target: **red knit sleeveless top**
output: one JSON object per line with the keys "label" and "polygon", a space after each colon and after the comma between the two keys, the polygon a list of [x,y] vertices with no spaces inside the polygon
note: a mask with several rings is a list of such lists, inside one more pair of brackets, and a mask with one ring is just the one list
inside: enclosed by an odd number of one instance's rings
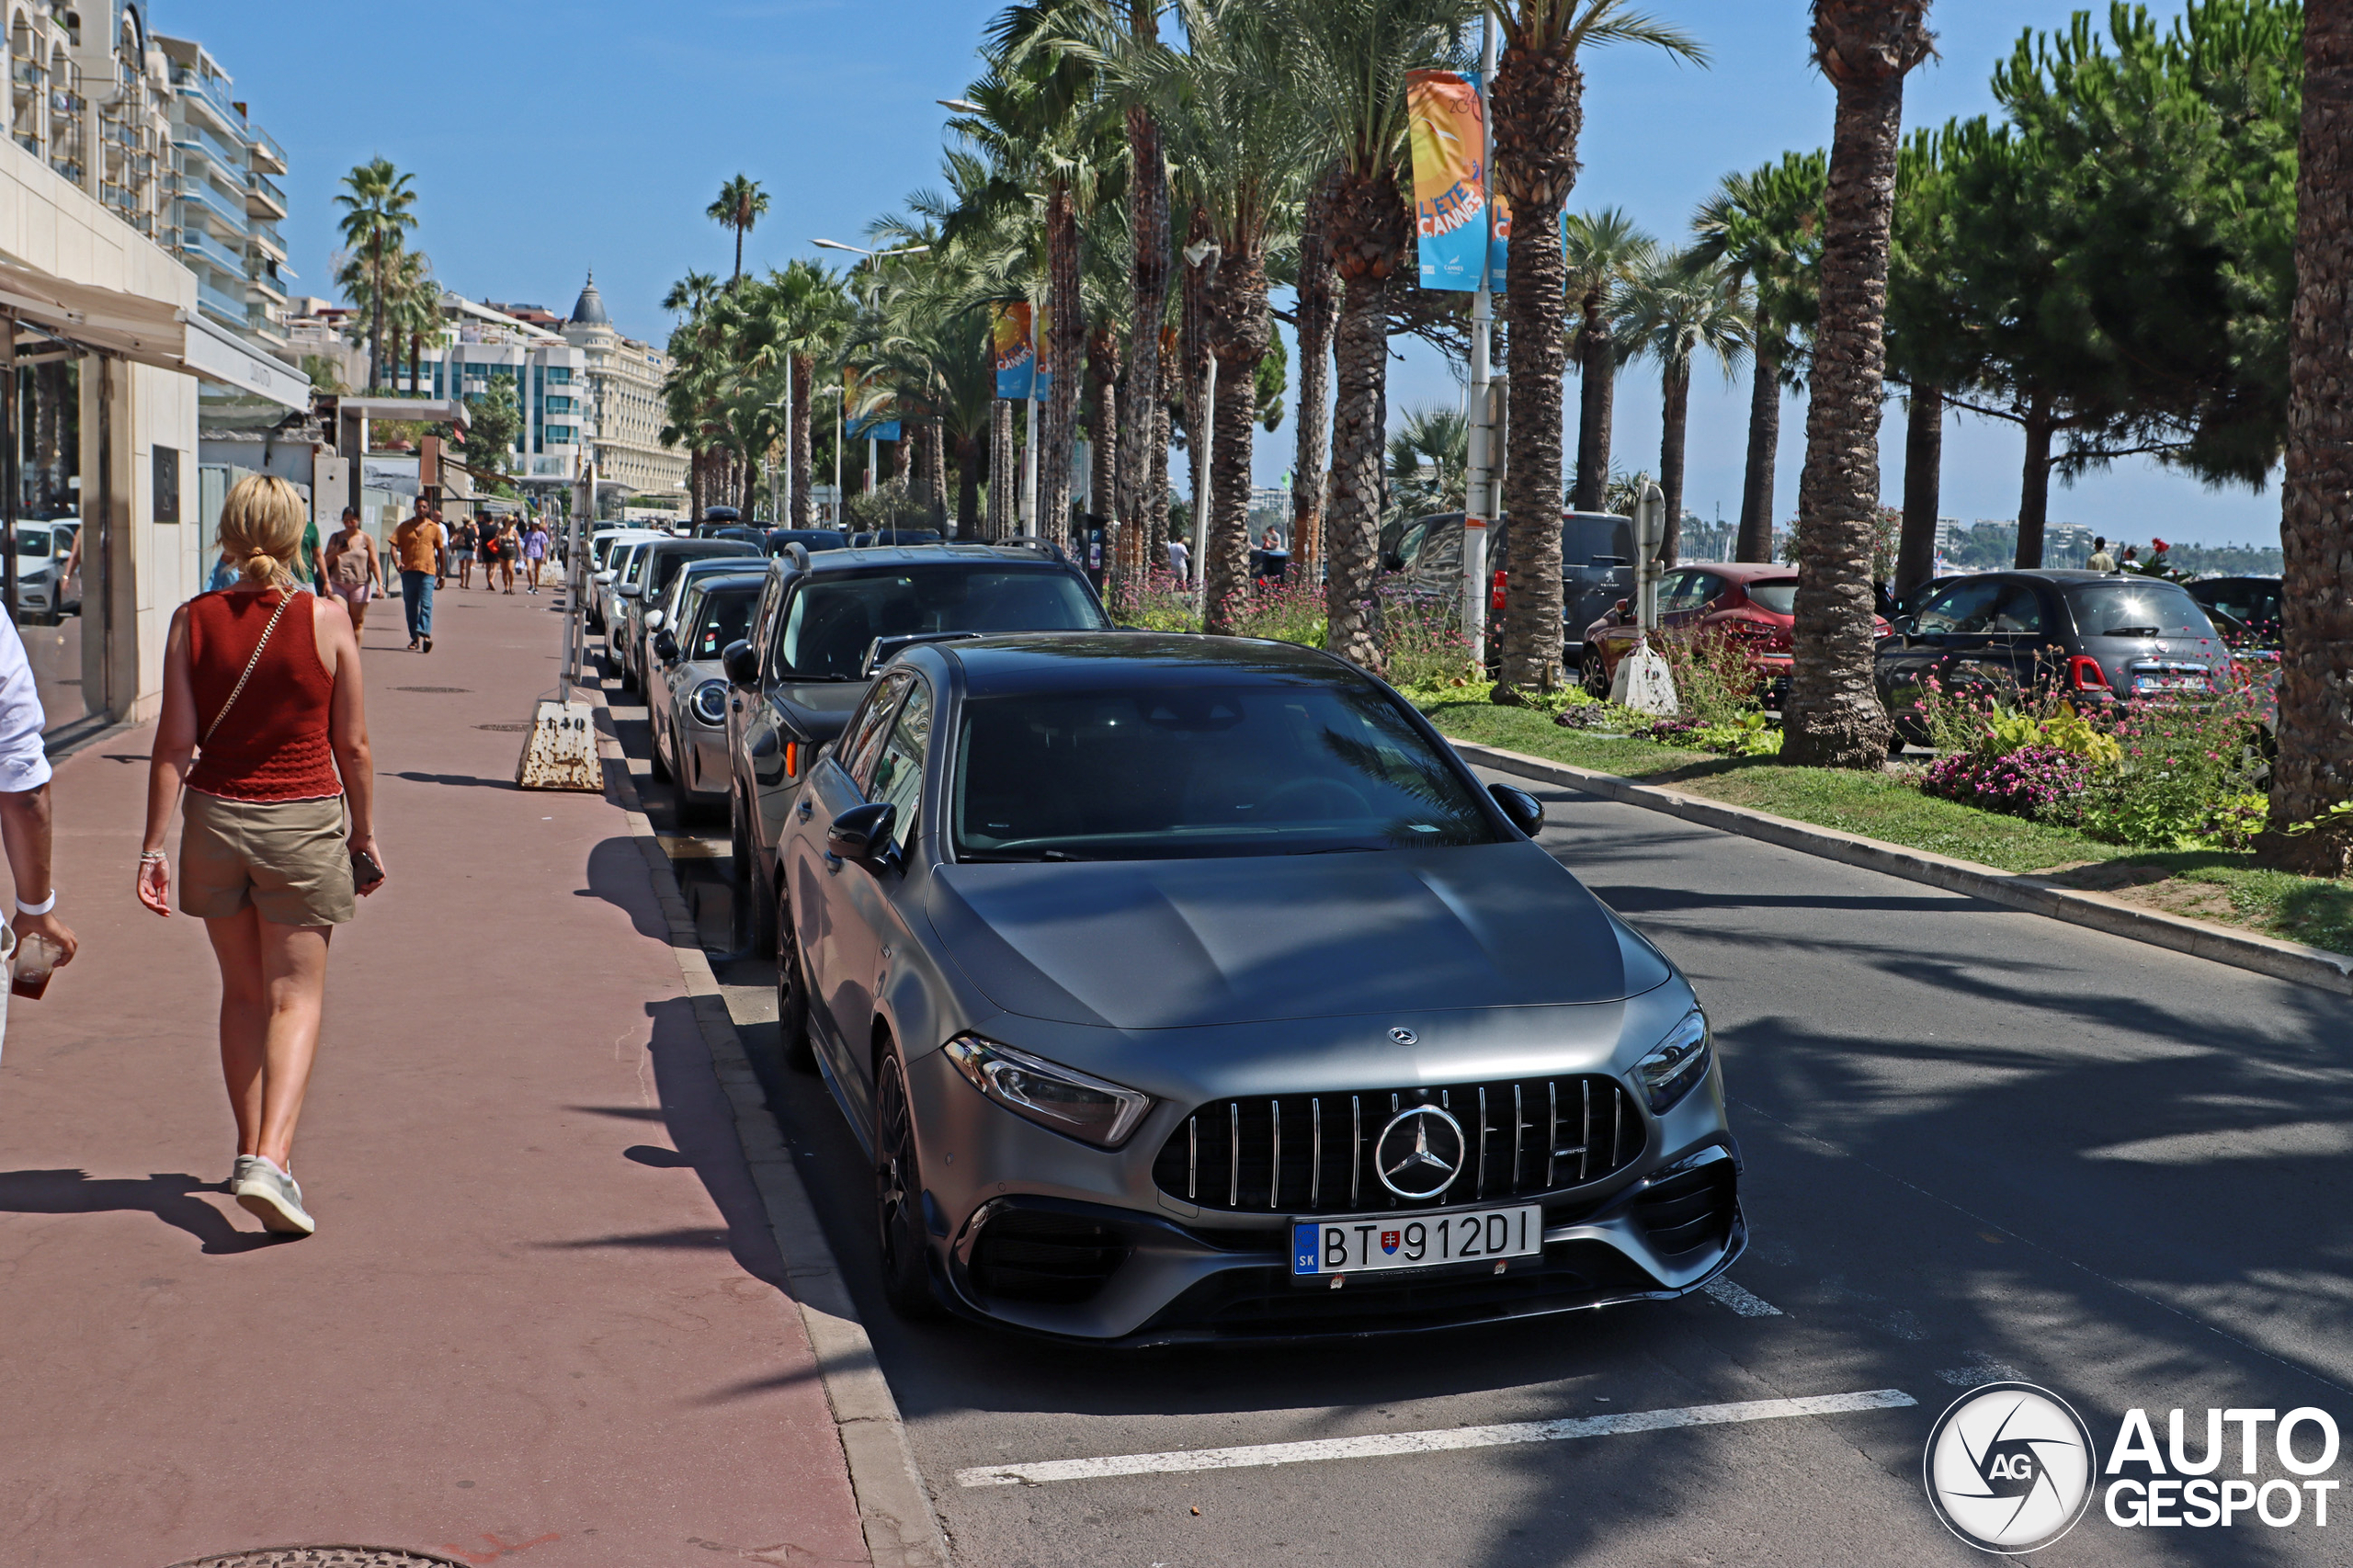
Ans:
{"label": "red knit sleeveless top", "polygon": [[188,778],[188,787],[216,797],[258,802],[279,802],[342,795],[329,737],[329,713],[335,683],[318,657],[310,595],[282,588],[258,593],[233,590],[206,593],[188,602],[188,631],[199,738],[221,714],[281,599],[292,596],[235,703],[200,752]]}

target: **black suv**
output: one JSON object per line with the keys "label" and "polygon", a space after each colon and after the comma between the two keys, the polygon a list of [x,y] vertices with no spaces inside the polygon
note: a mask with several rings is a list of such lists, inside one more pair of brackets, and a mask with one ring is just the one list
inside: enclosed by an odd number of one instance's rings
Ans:
{"label": "black suv", "polygon": [[956,543],[840,549],[813,554],[796,543],[767,562],[767,579],[745,641],[730,645],[722,659],[732,687],[727,721],[733,863],[739,881],[747,882],[753,916],[765,931],[778,906],[773,866],[786,812],[821,749],[837,739],[882,664],[910,643],[995,631],[1108,630],[1112,625],[1091,585],[1056,547],[1025,538],[995,544]]}
{"label": "black suv", "polygon": [[1927,743],[1916,709],[1929,677],[1950,688],[2058,689],[2080,705],[2096,708],[2157,694],[2207,693],[2220,687],[2233,674],[2233,656],[2203,609],[2181,585],[2163,579],[2067,570],[1986,573],[1949,579],[1927,597],[1916,614],[1900,617],[1877,650],[1876,676],[1880,694],[1903,739]]}

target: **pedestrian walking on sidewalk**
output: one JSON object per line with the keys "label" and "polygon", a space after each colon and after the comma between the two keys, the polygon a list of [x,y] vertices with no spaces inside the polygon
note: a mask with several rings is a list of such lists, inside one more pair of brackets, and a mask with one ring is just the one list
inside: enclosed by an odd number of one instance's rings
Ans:
{"label": "pedestrian walking on sidewalk", "polygon": [[420,497],[415,514],[395,528],[391,543],[399,566],[409,641],[408,651],[432,651],[432,603],[435,585],[438,576],[444,537],[440,524],[433,518],[426,502]]}
{"label": "pedestrian walking on sidewalk", "polygon": [[304,507],[293,487],[273,475],[249,475],[230,490],[219,524],[224,545],[244,562],[238,586],[197,597],[176,612],[167,635],[162,707],[155,740],[136,894],[155,914],[170,916],[174,877],[164,845],[174,806],[182,808],[180,910],[204,920],[222,976],[221,1062],[238,1137],[230,1192],[272,1233],[309,1235],[315,1228],[290,1167],[291,1145],[317,1048],[332,927],[354,918],[356,895],[371,893],[384,878],[372,823],[372,761],[366,728],[358,644],[340,597],[294,594]]}
{"label": "pedestrian walking on sidewalk", "polygon": [[[56,916],[57,891],[51,880],[51,767],[43,750],[44,712],[25,649],[15,625],[0,616],[0,833],[10,871],[16,913],[7,928],[8,939],[0,945],[0,968],[29,978],[37,961],[50,961],[51,968],[70,961],[78,947],[74,934]],[[0,1029],[4,1029],[8,990],[6,974],[0,974]]]}
{"label": "pedestrian walking on sidewalk", "polygon": [[470,517],[461,519],[450,531],[449,559],[456,568],[460,588],[472,587],[472,573],[479,535],[477,525]]}
{"label": "pedestrian walking on sidewalk", "polygon": [[519,551],[515,522],[510,518],[501,518],[498,525],[497,553],[496,566],[504,592],[508,595],[514,594],[516,576],[515,566]]}
{"label": "pedestrian walking on sidewalk", "polygon": [[342,512],[342,528],[326,545],[324,557],[329,587],[347,606],[356,638],[363,630],[367,603],[381,586],[381,574],[373,540],[360,528],[358,509],[347,506]]}
{"label": "pedestrian walking on sidewalk", "polygon": [[543,564],[548,555],[549,533],[543,521],[534,517],[529,523],[521,542],[522,552],[528,567],[528,592],[535,596],[540,592],[540,579]]}

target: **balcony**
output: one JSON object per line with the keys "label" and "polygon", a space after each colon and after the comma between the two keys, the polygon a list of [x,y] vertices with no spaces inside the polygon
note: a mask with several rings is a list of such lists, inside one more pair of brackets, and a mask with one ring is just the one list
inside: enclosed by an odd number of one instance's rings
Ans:
{"label": "balcony", "polygon": [[287,216],[288,209],[282,189],[256,171],[247,170],[245,178],[246,193],[245,200],[246,211],[253,218],[281,219]]}
{"label": "balcony", "polygon": [[176,248],[184,257],[199,259],[210,266],[240,278],[244,276],[244,265],[242,257],[230,250],[220,241],[201,229],[183,226],[176,232]]}
{"label": "balcony", "polygon": [[176,192],[184,201],[196,205],[241,241],[249,230],[249,218],[242,207],[203,176],[183,175],[175,181]]}
{"label": "balcony", "polygon": [[282,146],[260,128],[247,126],[252,141],[252,152],[255,166],[266,173],[282,175],[289,171],[288,161]]}
{"label": "balcony", "polygon": [[248,274],[247,280],[250,303],[257,301],[281,306],[287,303],[288,297],[274,280],[266,275],[255,276]]}
{"label": "balcony", "polygon": [[78,187],[84,184],[85,167],[77,161],[62,158],[51,160],[52,170],[71,183]]}
{"label": "balcony", "polygon": [[224,174],[242,186],[245,170],[245,157],[243,148],[232,144],[199,125],[190,122],[175,128],[175,144],[185,150],[199,152],[220,165]]}
{"label": "balcony", "polygon": [[18,86],[40,87],[46,83],[48,75],[46,70],[35,62],[28,59],[11,58],[11,81]]}
{"label": "balcony", "polygon": [[13,140],[27,153],[37,158],[41,156],[41,149],[39,138],[33,134],[19,131],[13,133]]}
{"label": "balcony", "polygon": [[197,291],[199,307],[221,318],[222,324],[239,331],[247,330],[252,315],[245,301],[233,297],[199,276]]}
{"label": "balcony", "polygon": [[229,96],[228,85],[220,77],[204,75],[194,68],[175,65],[171,74],[172,84],[180,93],[202,104],[220,123],[242,139],[245,136],[245,117],[237,110]]}

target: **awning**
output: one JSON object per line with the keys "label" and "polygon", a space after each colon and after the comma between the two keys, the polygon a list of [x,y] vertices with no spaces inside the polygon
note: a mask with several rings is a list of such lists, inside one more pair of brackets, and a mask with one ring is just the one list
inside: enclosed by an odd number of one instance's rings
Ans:
{"label": "awning", "polygon": [[312,387],[307,377],[195,313],[168,303],[121,291],[70,282],[0,260],[0,308],[54,336],[89,351],[201,377],[303,412],[310,410]]}

